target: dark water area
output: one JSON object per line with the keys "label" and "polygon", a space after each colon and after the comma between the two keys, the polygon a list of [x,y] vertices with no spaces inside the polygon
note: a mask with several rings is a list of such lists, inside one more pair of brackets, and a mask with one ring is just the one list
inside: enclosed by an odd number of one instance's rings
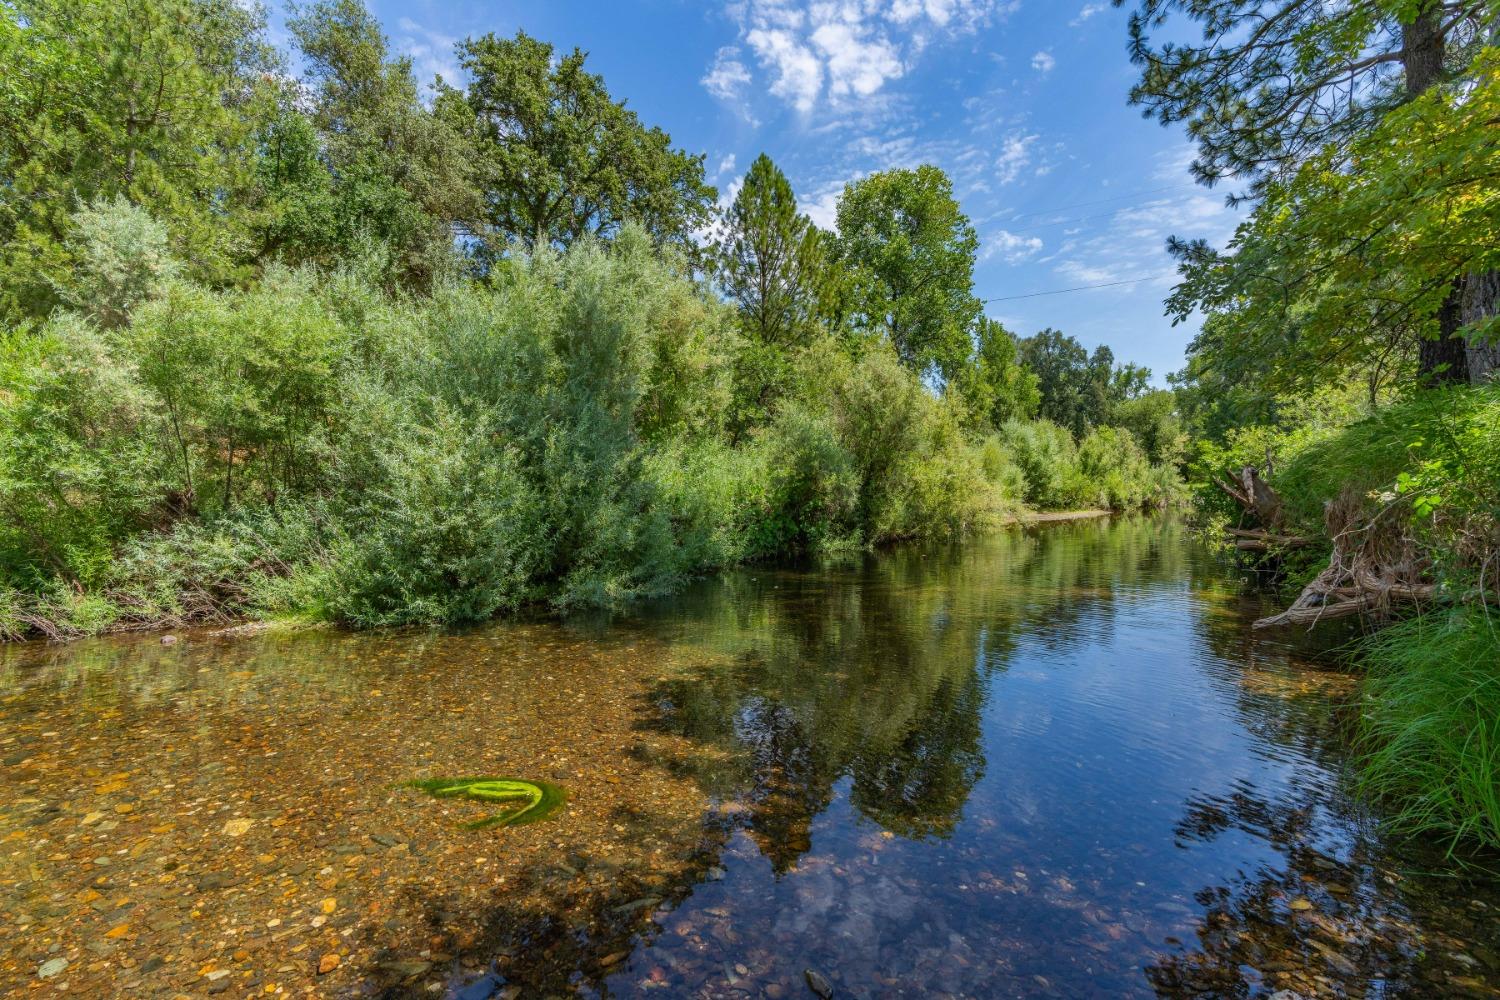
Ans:
{"label": "dark water area", "polygon": [[[273,632],[245,637],[191,634],[165,649],[153,637],[0,650],[0,989],[97,995],[446,995],[481,982],[502,996],[843,997],[1500,997],[1500,886],[1485,876],[1442,874],[1441,852],[1386,836],[1378,813],[1352,797],[1348,732],[1357,684],[1327,653],[1328,637],[1252,634],[1249,623],[1267,609],[1171,520],[1129,518],[1021,528],[958,546],[910,546],[836,565],[746,569],[612,619],[504,624],[456,634]],[[532,776],[567,786],[569,806],[544,823],[481,832],[462,827],[478,813],[401,789],[402,780],[458,774]]]}

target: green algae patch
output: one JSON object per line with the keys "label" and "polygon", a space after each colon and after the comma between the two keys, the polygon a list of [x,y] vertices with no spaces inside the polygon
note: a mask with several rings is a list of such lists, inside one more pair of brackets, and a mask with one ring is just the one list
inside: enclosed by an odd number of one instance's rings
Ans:
{"label": "green algae patch", "polygon": [[566,802],[566,791],[559,786],[546,782],[497,777],[475,777],[471,778],[436,778],[409,781],[405,786],[418,789],[440,798],[465,798],[478,801],[519,806],[464,825],[469,829],[482,829],[531,823],[547,818]]}

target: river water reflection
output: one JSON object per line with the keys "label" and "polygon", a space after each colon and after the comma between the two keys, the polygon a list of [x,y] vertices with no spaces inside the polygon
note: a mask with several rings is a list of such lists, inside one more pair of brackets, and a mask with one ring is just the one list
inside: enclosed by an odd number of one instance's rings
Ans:
{"label": "river water reflection", "polygon": [[[838,996],[1032,997],[1467,996],[1500,996],[1500,893],[1490,881],[1423,876],[1434,858],[1383,838],[1379,821],[1349,797],[1344,734],[1354,682],[1292,639],[1251,635],[1248,622],[1263,611],[1170,520],[1121,519],[1019,529],[959,546],[901,548],[840,566],[747,569],[611,621],[509,623],[457,634],[278,632],[248,637],[191,634],[169,649],[148,638],[0,649],[0,988],[57,987],[82,995],[207,993],[440,996],[487,978],[497,995],[809,997],[827,986]],[[482,813],[398,787],[411,778],[460,773],[546,778],[569,788],[568,809],[536,825],[470,832],[460,822]]]}

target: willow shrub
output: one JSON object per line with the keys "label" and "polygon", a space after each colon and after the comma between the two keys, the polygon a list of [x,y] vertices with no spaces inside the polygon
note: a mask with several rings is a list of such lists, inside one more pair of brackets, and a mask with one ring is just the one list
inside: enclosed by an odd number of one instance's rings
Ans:
{"label": "willow shrub", "polygon": [[[102,630],[124,622],[246,613],[332,617],[358,626],[474,621],[537,600],[565,609],[666,592],[693,574],[787,551],[845,549],[903,537],[970,530],[1023,501],[1042,506],[1138,501],[1137,466],[1123,432],[1080,449],[1062,429],[1043,423],[1009,425],[983,446],[967,439],[955,401],[935,394],[886,345],[815,338],[804,347],[772,349],[747,343],[728,309],[638,230],[613,239],[506,259],[484,282],[441,283],[421,300],[382,293],[377,267],[354,261],[331,273],[272,268],[254,289],[213,291],[167,277],[145,296],[126,296],[109,325],[71,312],[0,338],[0,630],[11,635],[40,620],[60,634]],[[766,386],[744,380],[745,362],[775,370]]]}
{"label": "willow shrub", "polygon": [[323,602],[334,616],[362,626],[431,622],[475,622],[516,607],[528,596],[531,581],[546,552],[546,526],[536,492],[523,476],[515,449],[496,445],[487,434],[450,412],[440,409],[427,423],[385,443],[378,453],[376,476],[367,485],[348,520],[359,527],[338,540]]}

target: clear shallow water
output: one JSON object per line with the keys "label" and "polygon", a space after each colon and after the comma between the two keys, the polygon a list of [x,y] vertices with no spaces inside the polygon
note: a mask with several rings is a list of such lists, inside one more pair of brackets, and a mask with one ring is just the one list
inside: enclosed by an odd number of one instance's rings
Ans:
{"label": "clear shallow water", "polygon": [[[613,621],[502,625],[454,635],[299,633],[237,638],[190,635],[170,650],[143,639],[0,651],[0,848],[6,922],[0,924],[0,987],[32,981],[48,957],[69,957],[69,967],[44,982],[93,992],[266,991],[432,996],[470,984],[492,959],[521,995],[810,996],[809,969],[842,996],[1165,997],[1500,995],[1500,893],[1492,882],[1423,876],[1436,860],[1417,845],[1392,844],[1348,792],[1344,734],[1353,679],[1316,664],[1295,638],[1252,635],[1248,623],[1262,611],[1170,521],[1126,519],[1022,529],[955,547],[907,547],[842,566],[744,570]],[[465,812],[392,788],[411,776],[464,772],[544,777],[569,786],[570,807],[551,822],[481,834],[460,829]],[[232,818],[251,819],[247,833],[225,834]]]}

